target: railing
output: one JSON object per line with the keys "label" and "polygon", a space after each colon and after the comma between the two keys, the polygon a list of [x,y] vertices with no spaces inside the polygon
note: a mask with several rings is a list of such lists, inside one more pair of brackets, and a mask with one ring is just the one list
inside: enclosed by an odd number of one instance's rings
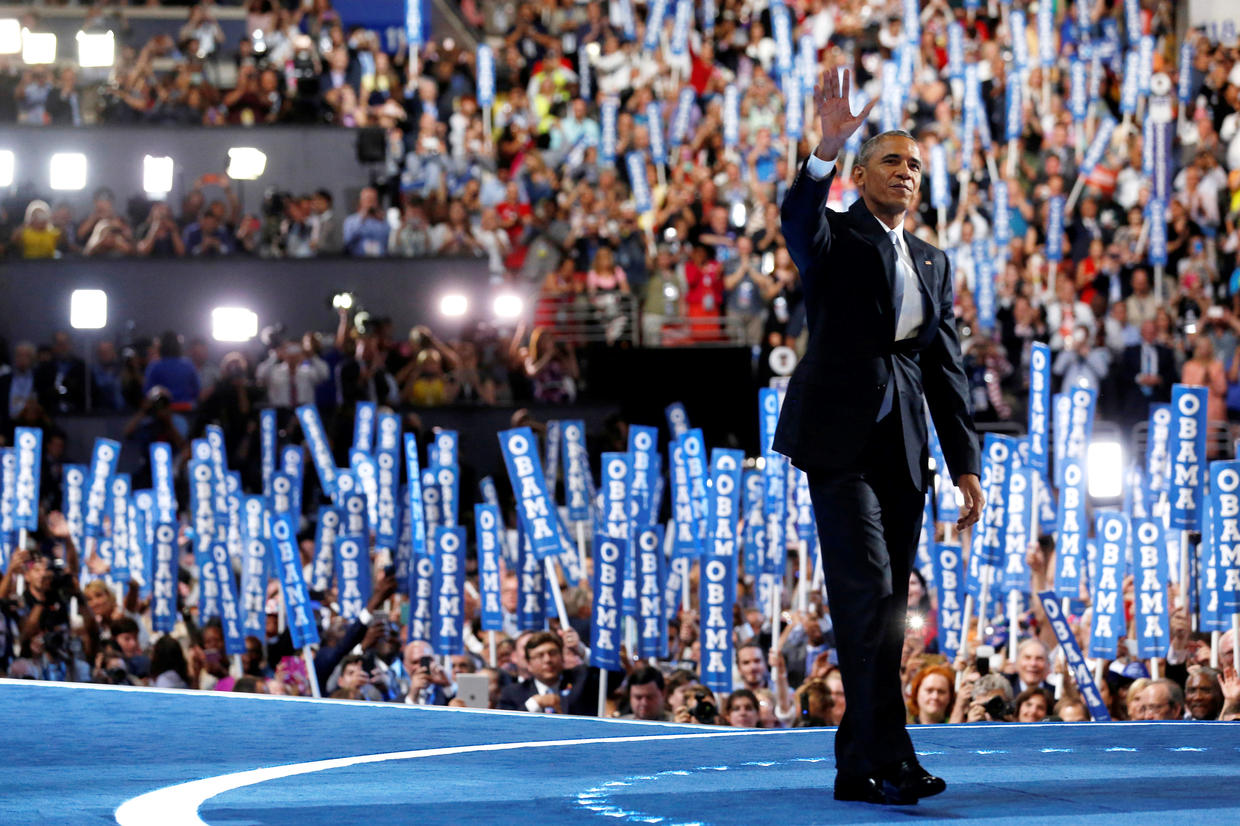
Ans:
{"label": "railing", "polygon": [[637,296],[618,293],[598,293],[594,295],[560,296],[542,295],[536,301],[534,324],[549,329],[559,339],[576,344],[595,343],[649,347],[732,347],[745,345],[745,329],[740,319],[722,315],[667,316],[642,313]]}

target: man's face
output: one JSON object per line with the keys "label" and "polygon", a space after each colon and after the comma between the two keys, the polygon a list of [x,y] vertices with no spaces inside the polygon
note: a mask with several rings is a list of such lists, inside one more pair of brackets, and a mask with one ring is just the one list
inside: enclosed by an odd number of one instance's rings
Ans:
{"label": "man's face", "polygon": [[202,634],[203,642],[203,648],[207,650],[220,651],[222,652],[224,648],[224,641],[221,630],[213,625],[204,629]]}
{"label": "man's face", "polygon": [[1038,685],[1046,678],[1048,671],[1048,665],[1045,652],[1040,646],[1029,644],[1021,649],[1018,659],[1018,672],[1021,680],[1027,685]]}
{"label": "man's face", "polygon": [[1157,335],[1157,328],[1155,324],[1152,320],[1147,320],[1141,324],[1141,334],[1142,340],[1146,343],[1154,343]]}
{"label": "man's face", "polygon": [[738,666],[743,681],[747,687],[761,686],[765,684],[766,671],[766,665],[763,659],[761,650],[754,647],[746,647],[740,651],[738,658]]}
{"label": "man's face", "polygon": [[345,666],[338,681],[339,687],[352,690],[362,687],[366,679],[364,670],[361,662],[356,661]]}
{"label": "man's face", "polygon": [[1182,710],[1172,703],[1168,690],[1165,686],[1157,684],[1146,686],[1137,699],[1134,719],[1150,721],[1159,720],[1173,720],[1181,718]]}
{"label": "man's face", "polygon": [[913,203],[920,185],[922,166],[920,151],[916,141],[900,136],[890,136],[880,141],[865,164],[854,167],[853,176],[855,184],[868,204],[889,213],[897,213],[907,211]]}
{"label": "man's face", "polygon": [[546,642],[527,652],[528,668],[535,679],[547,684],[552,684],[558,681],[563,670],[563,656],[560,647],[550,642]]}
{"label": "man's face", "polygon": [[1185,703],[1193,718],[1199,720],[1212,720],[1217,718],[1222,706],[1222,695],[1217,683],[1203,672],[1197,671],[1188,677],[1185,688]]}
{"label": "man's face", "polygon": [[13,367],[16,372],[24,372],[28,370],[32,367],[34,359],[34,350],[26,346],[19,346],[14,350],[13,357]]}
{"label": "man's face", "polygon": [[642,685],[635,685],[630,688],[630,705],[637,720],[657,720],[661,718],[664,700],[663,693],[655,682]]}
{"label": "man's face", "polygon": [[377,204],[377,192],[372,188],[368,187],[361,190],[358,201],[358,206],[359,212],[367,212],[374,208]]}
{"label": "man's face", "polygon": [[125,657],[135,657],[141,653],[141,648],[139,644],[137,634],[126,632],[117,635],[116,639],[117,643]]}

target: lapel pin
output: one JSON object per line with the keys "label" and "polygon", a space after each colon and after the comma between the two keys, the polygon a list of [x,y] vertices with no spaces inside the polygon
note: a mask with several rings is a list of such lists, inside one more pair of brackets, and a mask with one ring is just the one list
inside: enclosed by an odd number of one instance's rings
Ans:
{"label": "lapel pin", "polygon": [[927,260],[923,263],[928,266],[931,265],[932,262],[928,260]]}

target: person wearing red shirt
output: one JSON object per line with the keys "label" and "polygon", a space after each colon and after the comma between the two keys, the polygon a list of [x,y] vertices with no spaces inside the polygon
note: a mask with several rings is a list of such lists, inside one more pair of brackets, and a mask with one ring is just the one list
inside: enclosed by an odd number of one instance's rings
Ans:
{"label": "person wearing red shirt", "polygon": [[[723,280],[721,264],[709,257],[709,248],[703,244],[695,244],[692,248],[690,260],[685,264],[685,276],[688,289],[686,295],[687,316],[691,319],[690,325],[692,338],[696,340],[718,340],[720,333],[719,319],[723,300]],[[703,321],[692,321],[692,319],[703,319]]]}

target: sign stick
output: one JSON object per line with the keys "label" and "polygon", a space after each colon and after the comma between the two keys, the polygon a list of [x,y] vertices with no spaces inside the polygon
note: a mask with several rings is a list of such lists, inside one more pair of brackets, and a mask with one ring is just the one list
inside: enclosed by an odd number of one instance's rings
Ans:
{"label": "sign stick", "polygon": [[1164,265],[1159,264],[1155,266],[1155,293],[1156,301],[1160,303],[1163,301],[1164,291]]}
{"label": "sign stick", "polygon": [[1219,646],[1221,634],[1218,630],[1211,632],[1210,651],[1210,666],[1215,669],[1219,669]]}
{"label": "sign stick", "polygon": [[597,717],[606,717],[606,705],[607,693],[608,673],[604,668],[598,668],[599,676],[598,708]]}
{"label": "sign stick", "polygon": [[[25,581],[24,576],[19,571],[15,584],[16,595],[23,598],[25,589]],[[24,550],[27,546],[27,530],[23,528],[19,530],[17,549]],[[122,600],[119,604],[124,605]]]}
{"label": "sign stick", "polygon": [[1161,678],[1161,658],[1155,657],[1151,659],[1151,666],[1150,670],[1152,679],[1157,680]]}
{"label": "sign stick", "polygon": [[690,579],[692,568],[692,559],[689,557],[682,557],[682,610],[688,612],[691,608],[691,596]]}
{"label": "sign stick", "polygon": [[808,543],[802,539],[798,544],[798,568],[799,574],[797,594],[797,602],[798,610],[804,612],[808,610],[808,589],[809,581],[808,558]]}
{"label": "sign stick", "polygon": [[1233,648],[1232,667],[1240,674],[1240,613],[1235,613],[1232,618]]}
{"label": "sign stick", "polygon": [[989,620],[988,612],[990,608],[989,604],[990,594],[990,580],[994,573],[987,573],[985,569],[993,566],[983,566],[983,575],[977,608],[978,626],[978,635],[979,641],[984,639],[986,624]]}
{"label": "sign stick", "polygon": [[[966,594],[963,611],[960,646],[957,655],[957,660],[963,663],[967,662],[968,654],[969,627],[972,620],[973,606],[973,596]],[[957,690],[963,684],[964,669],[956,671],[956,684]]]}
{"label": "sign stick", "polygon": [[1017,640],[1019,625],[1018,618],[1019,598],[1019,593],[1014,589],[1009,592],[1008,605],[1009,637],[1008,652],[1008,657],[1009,661],[1015,661],[1017,656]]}
{"label": "sign stick", "polygon": [[[302,657],[306,667],[311,689],[312,696],[317,699],[321,697],[321,694],[312,652],[309,647],[302,648]],[[281,618],[283,618],[283,609],[281,609]]]}
{"label": "sign stick", "polygon": [[556,566],[555,557],[548,557],[545,561],[546,575],[551,586],[552,593],[556,606],[557,614],[561,629],[569,629],[567,614]]}
{"label": "sign stick", "polygon": [[1008,177],[1013,177],[1017,174],[1018,143],[1017,139],[1013,139],[1008,141],[1006,165]]}
{"label": "sign stick", "polygon": [[1188,590],[1190,586],[1188,535],[1188,530],[1180,530],[1179,557],[1180,589],[1176,607],[1188,608]]}
{"label": "sign stick", "polygon": [[779,638],[781,633],[780,596],[780,592],[777,580],[773,578],[771,582],[771,626],[772,630],[771,643],[771,651],[779,651]]}
{"label": "sign stick", "polygon": [[495,632],[493,631],[488,631],[489,659],[492,668],[498,668]]}
{"label": "sign stick", "polygon": [[1078,175],[1076,180],[1065,204],[1065,216],[1071,214],[1083,188],[1084,184],[1084,177]]}

